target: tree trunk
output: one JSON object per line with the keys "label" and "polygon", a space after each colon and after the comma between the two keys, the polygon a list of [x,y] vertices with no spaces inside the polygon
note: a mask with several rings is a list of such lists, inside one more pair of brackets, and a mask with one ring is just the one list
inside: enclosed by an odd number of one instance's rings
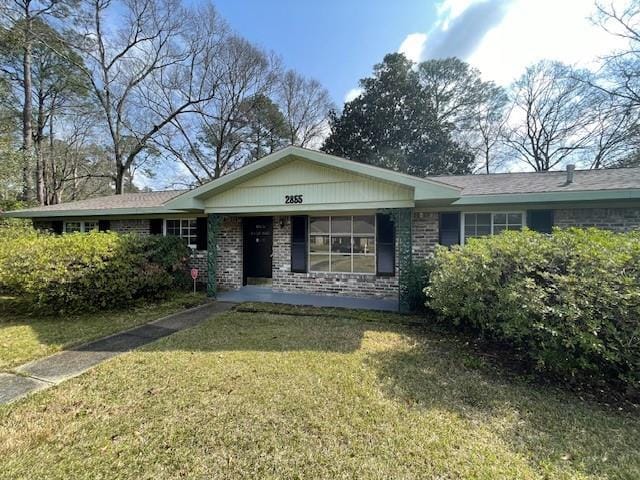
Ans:
{"label": "tree trunk", "polygon": [[46,201],[45,184],[45,164],[43,146],[45,124],[44,101],[40,86],[38,97],[38,103],[36,129],[35,140],[34,144],[36,161],[36,198],[40,206],[41,205],[45,205]]}
{"label": "tree trunk", "polygon": [[31,168],[33,152],[32,123],[32,79],[31,75],[32,49],[31,29],[32,23],[29,2],[25,2],[25,9],[24,45],[23,56],[23,80],[24,98],[22,114],[23,126],[23,143],[22,147],[23,153],[22,180],[22,199],[26,201],[31,199],[32,192],[31,183]]}
{"label": "tree trunk", "polygon": [[115,190],[115,194],[118,195],[124,193],[124,185],[126,173],[126,169],[121,162],[116,162],[116,167]]}

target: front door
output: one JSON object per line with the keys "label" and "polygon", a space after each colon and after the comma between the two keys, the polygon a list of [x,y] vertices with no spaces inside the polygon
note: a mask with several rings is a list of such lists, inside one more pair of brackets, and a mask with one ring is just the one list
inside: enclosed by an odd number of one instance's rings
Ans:
{"label": "front door", "polygon": [[273,221],[272,217],[250,217],[243,220],[243,270],[244,284],[255,284],[268,283],[267,279],[271,279],[272,275],[272,241]]}

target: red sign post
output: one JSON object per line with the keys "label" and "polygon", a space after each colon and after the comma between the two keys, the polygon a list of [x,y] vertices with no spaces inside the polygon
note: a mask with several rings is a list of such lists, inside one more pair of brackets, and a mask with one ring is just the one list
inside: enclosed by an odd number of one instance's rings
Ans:
{"label": "red sign post", "polygon": [[198,277],[199,273],[199,270],[196,268],[192,268],[190,272],[191,273],[191,277],[193,281],[193,289],[194,295],[196,292],[196,281]]}

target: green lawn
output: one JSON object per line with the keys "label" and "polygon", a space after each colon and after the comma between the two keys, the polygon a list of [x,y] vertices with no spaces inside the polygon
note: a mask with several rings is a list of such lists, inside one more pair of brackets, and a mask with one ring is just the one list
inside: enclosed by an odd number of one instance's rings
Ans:
{"label": "green lawn", "polygon": [[398,320],[391,314],[367,314],[365,322],[357,314],[327,315],[325,310],[312,309],[263,312],[255,306],[247,311],[233,311],[107,362],[75,379],[0,409],[0,478],[149,478],[263,478],[453,479],[640,478],[640,420],[637,415],[586,402],[567,392],[511,379],[473,355],[464,344],[419,327],[372,320]]}
{"label": "green lawn", "polygon": [[51,354],[70,346],[79,344],[135,326],[200,303],[204,300],[204,296],[199,294],[195,297],[191,294],[175,294],[168,300],[154,304],[143,304],[130,308],[117,311],[95,313],[82,315],[61,316],[46,316],[29,313],[29,306],[14,297],[0,296],[0,371],[6,371],[28,361]]}

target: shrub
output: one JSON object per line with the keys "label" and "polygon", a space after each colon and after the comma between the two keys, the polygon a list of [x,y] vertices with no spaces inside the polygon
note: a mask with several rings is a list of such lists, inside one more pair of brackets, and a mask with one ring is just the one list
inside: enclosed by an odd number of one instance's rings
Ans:
{"label": "shrub", "polygon": [[472,239],[463,247],[437,250],[427,292],[430,306],[451,322],[470,326],[496,339],[507,342],[523,351],[537,368],[565,375],[586,375],[599,380],[618,380],[636,391],[640,391],[640,237],[637,232],[621,234],[595,229],[556,230],[551,237],[530,231],[510,232],[481,239]]}
{"label": "shrub", "polygon": [[120,235],[113,233],[94,232],[83,234],[52,235],[31,230],[22,234],[13,230],[3,231],[0,247],[0,288],[29,297],[37,308],[58,312],[89,311],[126,305],[139,298],[158,298],[180,285],[180,277],[185,275],[188,249],[184,243],[177,238],[133,235]]}
{"label": "shrub", "polygon": [[405,294],[407,303],[411,312],[425,311],[427,306],[427,297],[425,293],[425,288],[429,283],[429,277],[433,267],[433,263],[432,259],[428,259],[422,262],[413,264],[406,273],[404,287],[406,292]]}

